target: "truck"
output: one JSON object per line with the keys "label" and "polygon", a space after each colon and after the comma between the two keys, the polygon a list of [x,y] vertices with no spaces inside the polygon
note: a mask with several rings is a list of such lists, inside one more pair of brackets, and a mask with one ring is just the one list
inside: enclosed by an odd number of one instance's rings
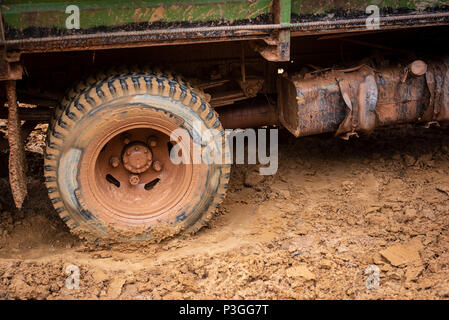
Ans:
{"label": "truck", "polygon": [[[172,154],[189,161],[193,147],[222,149],[222,140],[204,140],[204,133],[193,122],[223,135],[227,129],[284,128],[296,137],[329,133],[343,139],[357,139],[358,135],[371,133],[375,128],[405,123],[419,123],[430,127],[449,121],[449,0],[228,0],[69,0],[2,0],[0,8],[0,117],[7,120],[7,138],[2,137],[9,149],[9,180],[15,205],[20,209],[27,196],[27,179],[24,140],[38,123],[48,123],[44,161],[44,177],[49,197],[57,213],[73,233],[87,240],[114,239],[121,241],[155,241],[184,232],[193,233],[208,223],[225,196],[232,166],[228,162],[173,163]],[[173,140],[173,131],[184,129],[188,136]]]}

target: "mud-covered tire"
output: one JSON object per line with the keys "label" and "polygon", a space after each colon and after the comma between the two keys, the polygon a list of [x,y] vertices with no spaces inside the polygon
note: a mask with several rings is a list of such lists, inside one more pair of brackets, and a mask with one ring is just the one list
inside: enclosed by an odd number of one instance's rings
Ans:
{"label": "mud-covered tire", "polygon": [[[121,214],[127,204],[118,209],[112,208],[115,199],[102,195],[104,181],[97,185],[92,175],[102,177],[103,169],[97,169],[96,159],[107,146],[106,132],[111,140],[122,131],[113,127],[140,130],[140,126],[149,125],[151,130],[159,128],[165,133],[174,128],[183,128],[189,133],[191,140],[197,143],[199,133],[191,126],[192,121],[200,121],[205,128],[224,132],[216,113],[210,106],[201,92],[193,88],[181,78],[170,73],[151,70],[134,68],[104,73],[100,73],[71,89],[61,101],[49,126],[46,145],[44,171],[45,181],[50,199],[57,212],[73,233],[90,240],[101,238],[123,241],[154,240],[158,241],[182,231],[195,232],[207,223],[224,197],[230,174],[230,166],[225,164],[198,164],[183,170],[182,181],[186,181],[186,187],[180,191],[178,202],[156,212],[157,216],[135,214],[130,216]],[[157,193],[165,197],[168,191],[162,189]],[[145,208],[144,200],[139,195],[139,200]],[[159,125],[151,127],[155,121]]]}

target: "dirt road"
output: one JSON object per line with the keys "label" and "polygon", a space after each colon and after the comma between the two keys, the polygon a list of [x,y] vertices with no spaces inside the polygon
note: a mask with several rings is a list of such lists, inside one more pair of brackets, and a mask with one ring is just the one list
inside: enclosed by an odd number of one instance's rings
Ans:
{"label": "dirt road", "polygon": [[[378,131],[372,135],[347,142],[328,136],[294,139],[285,132],[280,133],[280,167],[276,175],[264,178],[257,175],[255,166],[234,166],[227,197],[211,224],[193,236],[184,236],[145,246],[121,245],[87,245],[71,235],[52,208],[43,183],[42,152],[45,124],[33,133],[28,146],[30,195],[21,213],[12,208],[12,199],[8,189],[6,154],[1,154],[0,200],[2,207],[0,215],[0,299],[18,298],[53,299],[79,298],[174,299],[188,298],[197,299],[391,299],[449,299],[449,128],[406,127]],[[71,265],[79,267],[80,275],[79,289],[66,289],[66,268]]]}

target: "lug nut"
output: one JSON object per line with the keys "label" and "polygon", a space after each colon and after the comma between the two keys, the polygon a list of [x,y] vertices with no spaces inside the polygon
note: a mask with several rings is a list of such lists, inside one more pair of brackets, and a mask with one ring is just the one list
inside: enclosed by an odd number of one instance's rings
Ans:
{"label": "lug nut", "polygon": [[152,165],[153,169],[158,172],[161,171],[162,167],[162,164],[158,161],[154,161]]}
{"label": "lug nut", "polygon": [[120,159],[117,157],[114,156],[110,158],[110,165],[114,168],[118,167],[120,163]]}
{"label": "lug nut", "polygon": [[131,185],[135,185],[139,184],[140,180],[140,179],[138,175],[130,175],[129,177],[129,181]]}
{"label": "lug nut", "polygon": [[148,138],[147,143],[150,147],[156,147],[157,145],[157,138],[152,136]]}
{"label": "lug nut", "polygon": [[124,138],[123,141],[124,144],[129,144],[130,143],[130,139],[128,138]]}

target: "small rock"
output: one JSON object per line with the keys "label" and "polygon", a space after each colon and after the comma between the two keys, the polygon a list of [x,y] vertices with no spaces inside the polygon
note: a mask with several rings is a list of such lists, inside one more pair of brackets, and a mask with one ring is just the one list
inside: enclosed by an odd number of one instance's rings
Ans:
{"label": "small rock", "polygon": [[419,281],[419,287],[422,289],[428,289],[432,287],[433,287],[434,283],[431,279],[421,279],[423,280]]}
{"label": "small rock", "polygon": [[288,249],[289,253],[293,253],[297,252],[297,248],[294,246],[292,245],[288,247]]}
{"label": "small rock", "polygon": [[61,288],[57,285],[59,284],[53,283],[50,285],[50,291],[53,292],[58,292],[60,289]]}
{"label": "small rock", "polygon": [[95,283],[101,283],[109,279],[108,275],[107,274],[104,270],[100,269],[97,269],[92,273],[92,277]]}
{"label": "small rock", "polygon": [[387,227],[387,231],[394,233],[395,233],[399,232],[400,228],[398,226],[394,225],[391,225]]}
{"label": "small rock", "polygon": [[417,211],[415,209],[411,208],[407,209],[406,209],[404,213],[405,217],[406,222],[407,221],[411,221],[415,219],[416,217]]}
{"label": "small rock", "polygon": [[397,161],[401,160],[401,155],[399,153],[395,153],[392,157],[393,160],[397,160]]}
{"label": "small rock", "polygon": [[392,269],[391,265],[387,264],[383,264],[379,266],[380,270],[386,273],[386,272],[390,272],[393,271],[393,267]]}
{"label": "small rock", "polygon": [[440,272],[442,268],[441,264],[436,261],[432,261],[428,264],[427,268],[428,272],[433,273],[438,273]]}
{"label": "small rock", "polygon": [[331,269],[333,263],[331,263],[333,262],[327,259],[324,259],[320,261],[319,266],[320,269],[324,269],[328,270]]}
{"label": "small rock", "polygon": [[290,191],[284,189],[280,189],[279,191],[278,189],[279,194],[282,198],[287,199],[287,200],[291,198],[291,196]]}
{"label": "small rock", "polygon": [[366,211],[366,213],[371,213],[379,211],[382,208],[378,206],[370,206]]}
{"label": "small rock", "polygon": [[430,161],[432,160],[433,156],[433,154],[429,153],[430,154],[426,154],[419,156],[418,160],[424,164],[426,164]]}
{"label": "small rock", "polygon": [[373,264],[378,265],[386,264],[385,263],[385,261],[379,253],[378,253],[374,254],[374,255],[372,259]]}
{"label": "small rock", "polygon": [[290,268],[286,270],[287,276],[291,278],[303,278],[307,280],[315,280],[316,278],[315,274],[310,271],[307,267],[306,265],[302,264],[297,266],[291,267]]}
{"label": "small rock", "polygon": [[422,266],[409,266],[411,267],[407,267],[407,270],[405,276],[405,281],[408,282],[409,282],[417,280],[417,279],[424,269],[424,267]]}
{"label": "small rock", "polygon": [[295,231],[296,234],[299,235],[304,235],[308,234],[309,229],[311,228],[305,225],[300,225],[300,227],[299,225]]}
{"label": "small rock", "polygon": [[126,281],[125,279],[114,279],[111,283],[110,285],[107,293],[108,297],[113,298],[111,299],[117,298],[119,297],[122,291],[122,288]]}
{"label": "small rock", "polygon": [[342,184],[341,184],[344,191],[351,191],[354,185],[355,184],[351,181],[347,180],[345,181],[343,181]]}
{"label": "small rock", "polygon": [[387,275],[389,280],[401,280],[403,276],[403,272],[402,269],[397,269],[388,273],[388,275]]}
{"label": "small rock", "polygon": [[357,221],[356,221],[354,217],[350,216],[348,217],[347,218],[347,223],[352,226],[353,225],[355,225]]}
{"label": "small rock", "polygon": [[406,153],[403,157],[406,165],[410,167],[414,165],[416,163],[416,159],[412,156],[407,154]]}
{"label": "small rock", "polygon": [[449,297],[449,284],[447,283],[445,283],[438,291],[438,295],[445,298]]}
{"label": "small rock", "polygon": [[397,267],[402,266],[409,265],[413,263],[417,264],[420,260],[420,256],[419,251],[421,249],[416,240],[415,242],[411,242],[407,245],[397,244],[390,247],[380,252],[381,256],[387,260],[390,264]]}
{"label": "small rock", "polygon": [[386,224],[388,220],[388,218],[386,215],[380,214],[368,214],[365,219],[371,224],[374,225],[382,226]]}
{"label": "small rock", "polygon": [[431,161],[427,161],[426,164],[428,167],[433,168],[437,165],[436,164],[434,160],[429,160]]}

